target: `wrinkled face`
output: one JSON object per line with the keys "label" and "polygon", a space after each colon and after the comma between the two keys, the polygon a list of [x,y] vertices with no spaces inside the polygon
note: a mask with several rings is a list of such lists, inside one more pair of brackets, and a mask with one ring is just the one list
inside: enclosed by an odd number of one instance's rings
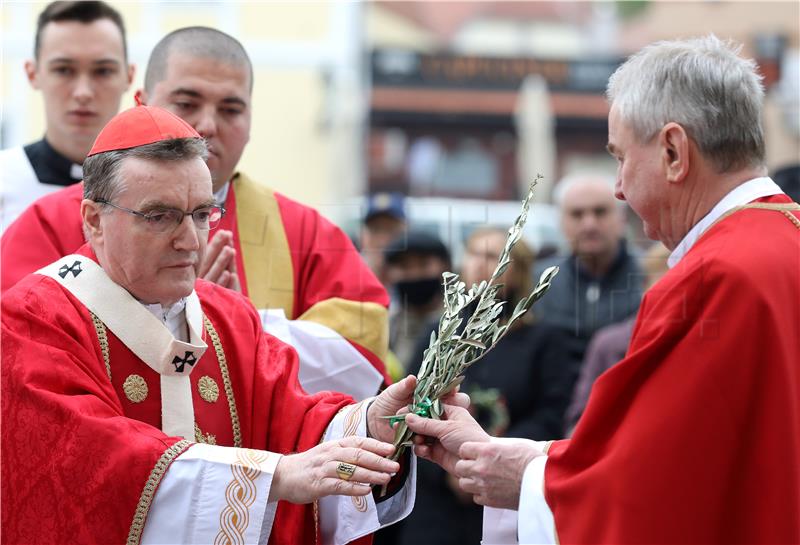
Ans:
{"label": "wrinkled face", "polygon": [[588,179],[574,182],[566,191],[561,204],[561,227],[574,253],[581,256],[611,256],[617,252],[624,229],[624,218],[609,184],[597,179]]}
{"label": "wrinkled face", "polygon": [[663,171],[660,167],[660,149],[656,138],[651,142],[644,144],[638,142],[632,130],[621,118],[616,108],[612,106],[609,116],[609,135],[608,152],[618,161],[617,177],[615,189],[616,198],[627,201],[635,213],[642,219],[645,233],[651,239],[658,240],[662,225],[666,225],[667,207],[661,205],[667,202],[665,196],[669,189]]}
{"label": "wrinkled face", "polygon": [[207,140],[209,151],[207,164],[210,171],[215,191],[231,179],[250,136],[251,117],[250,94],[250,75],[247,67],[230,65],[214,59],[195,57],[177,52],[169,54],[165,78],[154,86],[150,95],[146,97],[148,105],[162,107],[181,117],[196,129]]}
{"label": "wrinkled face", "polygon": [[56,143],[65,139],[86,140],[89,146],[100,131],[119,109],[121,98],[131,83],[133,71],[126,63],[122,36],[118,27],[109,19],[100,19],[87,24],[75,21],[53,22],[46,25],[42,31],[39,58],[26,64],[26,71],[32,86],[42,92],[45,107],[48,138]]}
{"label": "wrinkled face", "polygon": [[[165,232],[155,232],[144,218],[105,205],[99,217],[100,228],[91,241],[101,265],[112,280],[126,289],[136,298],[147,304],[158,303],[169,305],[192,293],[200,263],[205,253],[208,231],[197,230],[190,216],[185,216],[181,224]],[[173,208],[189,212],[214,203],[209,171],[202,159],[164,162],[129,157],[123,160],[120,173],[124,188],[112,204],[146,213],[156,212],[160,209]]]}
{"label": "wrinkled face", "polygon": [[[487,232],[476,234],[470,237],[466,246],[462,264],[462,279],[468,287],[484,280],[488,281],[497,265],[497,263],[506,241],[506,236],[502,233]],[[513,262],[500,281],[505,283],[510,276],[509,272],[513,266]]]}

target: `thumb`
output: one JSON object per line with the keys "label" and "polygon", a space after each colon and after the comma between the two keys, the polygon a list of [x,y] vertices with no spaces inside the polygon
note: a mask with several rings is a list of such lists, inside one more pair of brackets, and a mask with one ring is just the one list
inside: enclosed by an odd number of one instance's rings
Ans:
{"label": "thumb", "polygon": [[389,404],[402,406],[409,402],[416,386],[416,377],[410,375],[400,381],[388,387],[383,393],[379,395],[379,398],[384,398]]}

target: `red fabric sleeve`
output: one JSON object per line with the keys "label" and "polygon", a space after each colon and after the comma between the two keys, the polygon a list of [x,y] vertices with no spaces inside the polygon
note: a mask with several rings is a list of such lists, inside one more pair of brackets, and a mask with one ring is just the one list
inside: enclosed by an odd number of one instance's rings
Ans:
{"label": "red fabric sleeve", "polygon": [[5,291],[29,274],[38,270],[64,256],[74,252],[84,244],[80,208],[83,192],[83,183],[73,185],[38,199],[19,216],[4,232],[0,241],[0,290]]}
{"label": "red fabric sleeve", "polygon": [[75,543],[126,542],[142,490],[155,465],[166,449],[178,441],[147,424],[126,418],[107,375],[94,329],[86,311],[51,280],[40,276],[31,276],[5,295],[2,302],[2,524],[4,543]]}

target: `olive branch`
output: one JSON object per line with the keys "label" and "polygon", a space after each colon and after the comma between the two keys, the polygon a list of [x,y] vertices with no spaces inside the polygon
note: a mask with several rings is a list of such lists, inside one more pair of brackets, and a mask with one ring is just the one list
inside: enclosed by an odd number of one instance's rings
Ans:
{"label": "olive branch", "polygon": [[[428,348],[424,352],[423,361],[417,377],[417,384],[409,411],[420,416],[441,419],[443,410],[440,399],[463,381],[465,370],[486,355],[508,332],[512,324],[526,313],[536,301],[540,299],[549,288],[552,280],[558,272],[558,267],[550,267],[543,272],[536,286],[529,295],[519,301],[509,319],[503,324],[502,310],[507,302],[496,298],[503,284],[496,282],[511,264],[510,251],[520,239],[527,219],[534,188],[543,176],[537,175],[536,179],[531,183],[526,197],[522,202],[522,210],[509,230],[505,245],[491,278],[473,286],[467,291],[465,284],[458,275],[451,272],[443,272],[444,302],[444,311],[439,321],[437,331],[432,332]],[[405,415],[387,417],[392,425],[396,422],[394,445],[396,449],[391,458],[396,461],[411,443],[412,433],[405,424]],[[474,304],[475,310],[462,327],[464,310]]]}

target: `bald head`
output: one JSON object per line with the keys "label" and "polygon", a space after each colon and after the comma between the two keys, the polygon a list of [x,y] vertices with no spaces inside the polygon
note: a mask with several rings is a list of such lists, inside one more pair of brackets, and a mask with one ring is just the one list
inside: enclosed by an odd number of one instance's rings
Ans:
{"label": "bald head", "polygon": [[147,93],[151,93],[157,84],[167,77],[169,61],[171,56],[178,55],[196,58],[211,59],[235,68],[245,68],[249,76],[249,87],[252,92],[253,78],[253,71],[250,59],[241,43],[231,36],[213,28],[197,26],[179,29],[168,34],[154,47],[149,59],[145,76],[144,88]]}
{"label": "bald head", "polygon": [[603,176],[583,175],[568,178],[561,181],[556,188],[556,201],[560,208],[562,229],[574,253],[583,258],[598,258],[605,261],[615,258],[624,230],[624,219],[622,211],[614,196],[614,180]]}

